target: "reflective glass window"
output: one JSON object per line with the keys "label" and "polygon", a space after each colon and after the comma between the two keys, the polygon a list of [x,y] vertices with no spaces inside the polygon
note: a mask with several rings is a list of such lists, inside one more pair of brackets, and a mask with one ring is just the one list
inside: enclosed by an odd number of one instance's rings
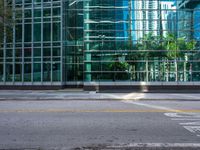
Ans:
{"label": "reflective glass window", "polygon": [[59,16],[61,12],[60,11],[60,7],[56,8],[53,8],[53,16]]}
{"label": "reflective glass window", "polygon": [[24,13],[25,18],[31,18],[32,14],[32,10],[30,9],[26,9],[25,8]]}
{"label": "reflective glass window", "polygon": [[11,82],[13,78],[13,65],[11,64],[6,64],[6,81]]}
{"label": "reflective glass window", "polygon": [[41,80],[41,63],[34,63],[33,70],[33,81],[36,82],[40,82]]}
{"label": "reflective glass window", "polygon": [[20,24],[18,25],[16,25],[16,39],[15,37],[16,42],[22,42],[22,25]]}
{"label": "reflective glass window", "polygon": [[41,24],[39,23],[35,24],[34,25],[34,42],[38,42],[41,41]]}
{"label": "reflective glass window", "polygon": [[41,17],[41,9],[34,9],[34,17]]}
{"label": "reflective glass window", "polygon": [[0,82],[4,81],[3,80],[3,64],[0,63]]}
{"label": "reflective glass window", "polygon": [[59,41],[61,36],[61,30],[60,27],[61,29],[60,23],[53,23],[53,41]]}
{"label": "reflective glass window", "polygon": [[53,79],[51,80],[56,81],[60,81],[61,77],[61,69],[60,71],[61,67],[60,69],[60,63],[53,63]]}
{"label": "reflective glass window", "polygon": [[15,64],[15,82],[21,82],[22,80],[22,64],[18,63],[20,64]]}
{"label": "reflective glass window", "polygon": [[31,70],[32,66],[30,63],[25,63],[24,66],[24,81],[27,82],[31,82],[31,72],[32,68]]}
{"label": "reflective glass window", "polygon": [[46,41],[50,41],[51,37],[51,24],[49,23],[44,23],[43,26],[43,40]]}
{"label": "reflective glass window", "polygon": [[31,42],[32,34],[32,25],[30,24],[25,24],[24,27],[24,41],[27,42]]}
{"label": "reflective glass window", "polygon": [[44,64],[43,62],[43,81],[51,81],[51,63],[49,63],[45,62]]}
{"label": "reflective glass window", "polygon": [[44,8],[43,15],[45,17],[51,16],[51,8]]}

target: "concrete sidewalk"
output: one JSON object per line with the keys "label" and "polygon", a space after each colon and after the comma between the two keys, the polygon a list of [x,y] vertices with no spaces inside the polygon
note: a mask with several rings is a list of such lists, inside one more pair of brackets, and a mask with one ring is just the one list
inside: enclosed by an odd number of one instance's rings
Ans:
{"label": "concrete sidewalk", "polygon": [[0,90],[0,101],[9,100],[186,100],[200,100],[200,94],[196,93],[102,93],[90,92],[79,90],[45,90],[41,91],[29,90]]}

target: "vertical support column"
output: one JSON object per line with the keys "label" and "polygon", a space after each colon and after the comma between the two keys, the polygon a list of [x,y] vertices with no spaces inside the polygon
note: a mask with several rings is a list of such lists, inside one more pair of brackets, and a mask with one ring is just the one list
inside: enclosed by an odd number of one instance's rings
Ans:
{"label": "vertical support column", "polygon": [[[13,37],[12,35],[13,43],[13,85],[15,82],[15,26],[13,23],[12,27],[13,25]],[[12,15],[12,19],[15,20],[15,13],[16,15],[15,10],[15,0],[12,0],[12,13],[13,11]]]}
{"label": "vertical support column", "polygon": [[[84,10],[85,10],[84,14],[84,40],[88,41],[86,42],[84,42],[85,46],[85,50],[87,51],[85,54],[85,58],[86,62],[85,67],[85,73],[86,71],[85,80],[87,81],[91,81],[91,53],[88,53],[90,49],[90,45],[89,42],[88,42],[90,38],[89,39],[90,35],[89,33],[90,32],[85,32],[85,30],[88,31],[90,28],[89,22],[87,22],[90,18],[89,17],[89,2],[91,1],[84,1]],[[85,23],[86,20],[87,23]]]}
{"label": "vertical support column", "polygon": [[176,75],[175,81],[178,82],[178,71],[177,58],[175,60],[175,77]]}
{"label": "vertical support column", "polygon": [[34,0],[32,0],[31,8],[32,6],[31,10],[32,12],[32,16],[31,20],[32,22],[31,27],[32,25],[31,32],[32,33],[31,37],[32,35],[31,40],[31,50],[32,48],[31,55],[31,67],[32,65],[31,70],[31,83],[33,86],[33,58],[34,54],[33,56],[34,50],[34,43],[33,45],[34,39]]}
{"label": "vertical support column", "polygon": [[[5,17],[3,21],[4,25],[4,30],[3,28],[4,32],[3,34],[4,34],[3,38],[4,36],[3,41],[3,57],[4,55],[3,62],[3,76],[4,86],[6,83],[6,30],[5,21]],[[4,0],[4,13],[6,10],[6,5],[7,7],[6,2],[7,4],[6,0]]]}
{"label": "vertical support column", "polygon": [[43,5],[43,0],[41,0],[41,85],[43,85],[43,8],[44,10]]}
{"label": "vertical support column", "polygon": [[148,64],[148,58],[146,61],[146,82],[149,82],[149,77]]}
{"label": "vertical support column", "polygon": [[24,61],[24,34],[25,28],[23,27],[25,27],[24,23],[25,23],[24,19],[25,20],[24,16],[25,18],[24,13],[24,7],[25,3],[24,5],[24,0],[22,0],[22,84],[24,84],[24,64],[25,66]]}
{"label": "vertical support column", "polygon": [[179,50],[177,44],[178,44],[178,40],[176,38],[176,46],[175,57],[174,61],[175,73],[175,82],[178,82],[178,67],[177,63],[178,55]]}
{"label": "vertical support column", "polygon": [[186,67],[187,59],[187,55],[185,56],[186,58],[184,61],[184,82],[188,81],[187,80],[187,71]]}
{"label": "vertical support column", "polygon": [[53,47],[53,7],[52,9],[53,5],[53,1],[51,0],[51,33],[50,37],[51,35],[50,42],[51,40],[50,46],[51,54],[50,58],[51,56],[50,61],[51,59],[50,70],[50,74],[51,72],[50,79],[51,84],[52,86],[53,76],[53,60],[52,56],[53,50],[52,45]]}
{"label": "vertical support column", "polygon": [[168,58],[166,61],[166,80],[168,83],[169,79],[169,75],[170,69],[169,71],[170,65]]}
{"label": "vertical support column", "polygon": [[[64,15],[63,11],[64,11],[63,7],[65,6],[64,3],[66,2],[61,0],[60,4],[61,6],[61,21],[60,25],[61,31],[60,29],[61,35],[60,33],[61,37],[60,39],[61,41],[61,60],[60,64],[61,62],[60,67],[60,71],[61,81],[61,85],[65,84],[64,83],[64,78],[63,80],[64,76],[63,74],[64,74],[63,68],[64,70],[65,67],[64,66],[65,64],[63,62],[65,57],[63,56],[64,54],[63,50],[64,52],[65,48],[63,48],[64,44],[63,46],[64,39],[63,38],[63,34],[66,34],[63,32],[63,28],[64,18],[63,20]],[[66,26],[66,21],[65,24]],[[66,73],[66,70],[65,71]]]}

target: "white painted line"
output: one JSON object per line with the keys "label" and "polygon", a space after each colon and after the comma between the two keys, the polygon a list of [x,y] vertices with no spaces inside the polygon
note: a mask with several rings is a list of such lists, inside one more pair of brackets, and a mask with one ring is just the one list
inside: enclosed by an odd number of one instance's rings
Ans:
{"label": "white painted line", "polygon": [[200,132],[200,126],[183,126],[184,128],[193,133]]}
{"label": "white painted line", "polygon": [[124,100],[128,100],[133,98],[134,96],[134,99],[140,99],[145,97],[145,94],[143,93],[137,94],[133,93],[129,93],[131,94],[128,94],[124,96],[123,97]]}
{"label": "white painted line", "polygon": [[171,118],[171,120],[178,121],[196,121],[200,120],[200,118]]}
{"label": "white painted line", "polygon": [[178,147],[182,148],[189,147],[193,148],[191,147],[195,148],[199,147],[200,149],[200,144],[198,143],[132,143],[125,145],[123,145],[119,146],[121,145],[116,146],[112,145],[114,146],[109,146],[106,148],[116,148],[131,147],[146,147],[144,148],[153,147],[173,147],[171,148],[175,147],[179,148]]}
{"label": "white painted line", "polygon": [[[176,113],[165,113],[163,114],[169,117],[171,117],[171,119],[200,119],[200,113],[184,113],[181,111],[173,109],[166,107],[154,105],[142,103],[140,102],[126,101],[122,101],[122,102],[136,105],[143,106],[150,108],[158,109],[163,110],[175,112]],[[200,126],[196,126],[196,125],[200,125],[200,122],[190,122],[188,123],[181,123],[184,125],[194,125],[192,126],[183,126],[185,129],[191,132],[196,134],[198,132],[199,134],[200,130]],[[162,145],[161,145],[157,144],[160,145],[156,147],[159,147],[161,146],[164,147],[166,146]],[[157,146],[151,145],[151,147],[153,146],[155,147]],[[170,147],[168,144],[167,147]],[[184,147],[184,145],[180,146],[183,147]],[[147,147],[149,146],[147,145],[146,145]],[[170,146],[173,147],[173,145]],[[200,143],[199,146],[200,148]],[[176,147],[175,145],[174,147]],[[178,112],[180,113],[177,113]]]}
{"label": "white painted line", "polygon": [[184,126],[188,125],[191,125],[196,126],[200,125],[200,121],[196,121],[198,122],[191,122],[181,123],[178,124],[182,125],[186,125]]}
{"label": "white painted line", "polygon": [[165,113],[166,116],[173,118],[190,118],[195,119],[193,118],[197,119],[196,118],[200,119],[200,113]]}
{"label": "white painted line", "polygon": [[129,101],[122,101],[122,102],[136,105],[143,106],[150,108],[158,109],[163,110],[175,112],[179,111],[177,110],[166,107],[154,105],[142,103],[140,102],[131,101],[127,100]]}

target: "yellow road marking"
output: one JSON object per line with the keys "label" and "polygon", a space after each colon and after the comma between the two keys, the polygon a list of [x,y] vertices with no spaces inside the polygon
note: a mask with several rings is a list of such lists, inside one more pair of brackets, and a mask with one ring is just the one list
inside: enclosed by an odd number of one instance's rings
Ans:
{"label": "yellow road marking", "polygon": [[33,112],[38,113],[63,113],[61,112],[66,113],[138,113],[149,113],[158,112],[162,113],[169,112],[188,113],[200,113],[200,110],[158,110],[154,109],[148,110],[143,110],[127,109],[110,109],[94,110],[78,110],[62,109],[19,109],[15,110],[0,110],[0,113],[35,113]]}

